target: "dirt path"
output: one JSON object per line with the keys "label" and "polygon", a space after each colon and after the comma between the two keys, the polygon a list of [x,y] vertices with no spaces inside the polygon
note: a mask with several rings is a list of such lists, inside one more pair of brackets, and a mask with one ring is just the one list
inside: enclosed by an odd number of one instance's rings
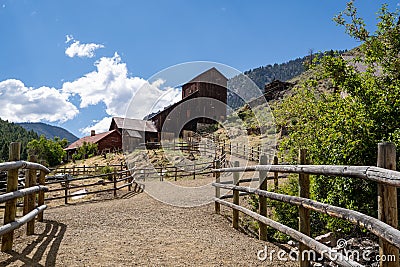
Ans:
{"label": "dirt path", "polygon": [[230,223],[222,216],[213,213],[213,205],[191,208],[178,208],[163,204],[142,193],[142,194],[114,200],[52,208],[45,212],[45,223],[36,223],[36,235],[28,237],[21,233],[26,228],[18,229],[14,249],[10,254],[0,253],[0,266],[297,266],[294,262],[261,261],[257,260],[257,252],[267,245],[269,250],[279,250],[277,246],[257,240],[231,228]]}

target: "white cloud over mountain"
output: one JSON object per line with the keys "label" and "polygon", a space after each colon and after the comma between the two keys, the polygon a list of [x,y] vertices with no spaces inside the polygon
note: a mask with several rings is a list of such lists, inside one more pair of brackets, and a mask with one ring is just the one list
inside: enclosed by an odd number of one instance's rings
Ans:
{"label": "white cloud over mountain", "polygon": [[[106,107],[106,113],[110,116],[125,116],[125,113],[128,117],[141,119],[154,110],[160,109],[174,101],[179,100],[180,94],[179,90],[170,88],[160,89],[163,84],[159,79],[150,85],[146,80],[138,77],[129,77],[127,67],[125,63],[121,62],[121,58],[116,52],[113,57],[103,57],[95,63],[97,70],[89,73],[74,81],[64,83],[62,89],[63,93],[74,95],[79,95],[81,100],[80,104],[80,108],[85,108],[91,105],[96,105],[102,102]],[[107,131],[109,126],[105,123],[111,119],[107,117],[93,125],[80,130],[83,133],[90,133],[90,129],[94,129],[98,132]],[[133,96],[134,96],[134,106],[128,114],[126,112]],[[161,96],[163,96],[162,101],[157,101]]]}
{"label": "white cloud over mountain", "polygon": [[125,114],[127,105],[135,92],[148,81],[138,77],[128,77],[128,71],[125,63],[122,63],[119,55],[116,53],[112,58],[104,57],[102,58],[95,63],[97,70],[89,73],[74,81],[64,83],[62,89],[63,92],[73,95],[79,95],[81,99],[80,108],[84,108],[90,105],[95,105],[102,102],[106,105],[106,110],[107,114],[115,116]]}
{"label": "white cloud over mountain", "polygon": [[[143,78],[129,76],[126,64],[122,62],[121,58],[116,52],[113,57],[101,57],[94,65],[96,69],[73,81],[64,82],[60,89],[43,86],[39,88],[26,87],[21,80],[10,79],[0,82],[0,117],[15,122],[23,122],[27,121],[36,122],[40,121],[57,122],[64,122],[75,118],[83,108],[104,103],[106,110],[107,116],[81,129],[80,133],[89,134],[92,129],[98,132],[108,131],[112,116],[126,116],[141,119],[150,113],[158,110],[180,99],[180,90],[175,88],[163,87],[164,81],[158,80],[151,84]],[[70,100],[75,96],[79,96],[79,109]],[[133,96],[134,100],[130,106],[129,113],[126,113]],[[67,36],[67,41],[74,41],[72,36]],[[94,119],[98,114],[93,114]]]}
{"label": "white cloud over mountain", "polygon": [[23,82],[13,79],[9,79],[4,81],[0,81],[0,117],[15,122],[23,122],[27,121],[32,122],[36,122],[44,120],[51,122],[59,121],[62,122],[72,119],[80,112],[68,99],[68,95],[62,93],[58,89],[42,86],[44,87],[36,88],[26,87]]}
{"label": "white cloud over mountain", "polygon": [[66,48],[65,53],[68,56],[72,58],[76,56],[81,57],[87,57],[91,58],[95,56],[95,50],[96,50],[100,48],[104,48],[104,45],[100,44],[91,43],[85,44],[81,44],[80,41],[74,39],[72,35],[66,35],[66,43],[70,43],[72,40],[72,42],[69,47]]}

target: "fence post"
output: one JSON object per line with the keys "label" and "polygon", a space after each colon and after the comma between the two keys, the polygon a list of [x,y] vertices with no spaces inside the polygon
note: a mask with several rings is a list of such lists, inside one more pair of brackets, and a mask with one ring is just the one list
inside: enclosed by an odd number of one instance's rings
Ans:
{"label": "fence post", "polygon": [[114,197],[118,196],[117,195],[117,178],[116,169],[114,169],[113,180],[113,190],[114,188],[113,193]]}
{"label": "fence post", "polygon": [[177,168],[178,167],[174,166],[175,170],[174,175],[174,181],[177,181]]}
{"label": "fence post", "polygon": [[68,204],[68,189],[69,185],[68,176],[66,175],[64,175],[64,203],[67,204]]}
{"label": "fence post", "polygon": [[[7,224],[11,222],[15,221],[16,212],[16,208],[17,198],[12,200],[8,200],[5,205],[4,224]],[[7,181],[7,193],[15,191],[18,189],[18,169],[12,169],[8,170]],[[20,161],[20,151],[21,143],[17,142],[10,143],[9,152],[9,161]],[[14,231],[10,231],[2,236],[2,242],[1,251],[8,251],[12,250],[13,239]]]}
{"label": "fence post", "polygon": [[[216,183],[220,183],[220,172],[215,172],[215,181]],[[215,203],[215,211],[218,215],[220,212],[220,203],[216,202]],[[220,189],[219,187],[215,187],[215,196],[216,198],[220,198]],[[220,167],[220,162],[221,161],[217,160],[215,162],[215,169],[219,169]]]}
{"label": "fence post", "polygon": [[[393,186],[390,186],[382,184],[378,184],[378,219],[391,226],[397,229],[398,225],[397,193],[397,188]],[[392,143],[379,143],[378,147],[377,166],[383,168],[392,170],[396,170],[396,146]],[[380,248],[379,252],[381,257],[380,266],[389,267],[399,266],[399,250],[394,246],[382,239],[379,239],[379,244]],[[390,255],[395,255],[396,260],[391,262],[389,261],[382,261],[383,257],[381,256],[387,256]]]}
{"label": "fence post", "polygon": [[[39,191],[38,196],[38,206],[44,205],[44,199],[45,199],[44,195],[45,195],[44,191]],[[39,180],[39,184],[43,186],[45,185],[45,172],[41,170],[40,173]],[[38,220],[39,222],[43,222],[43,213],[45,212],[42,212],[38,214]]]}
{"label": "fence post", "polygon": [[[28,181],[29,183],[25,185],[26,188],[31,187],[36,185],[37,171],[36,169],[30,169],[28,172]],[[35,207],[36,194],[30,194],[28,195],[27,196],[27,205],[28,203],[27,209],[27,213],[31,212]],[[31,219],[27,224],[27,235],[33,235],[34,231],[35,219]],[[32,162],[37,162],[37,157],[33,155],[29,155],[29,161]]]}
{"label": "fence post", "polygon": [[196,177],[196,161],[193,161],[193,179],[197,178]]}
{"label": "fence post", "polygon": [[[310,211],[303,207],[299,207],[299,231],[305,235],[310,236]],[[310,194],[310,182],[308,174],[299,174],[299,196],[303,198],[309,198]],[[299,261],[300,267],[309,267],[310,265],[309,259],[304,256],[304,260],[302,256],[304,251],[309,248],[304,244],[300,243],[299,246]],[[299,154],[299,164],[303,165],[307,164],[307,149],[300,149]]]}
{"label": "fence post", "polygon": [[[279,186],[278,183],[278,172],[274,172],[274,191],[277,192]],[[278,165],[278,157],[276,156],[274,156],[274,163],[273,163],[274,165]]]}
{"label": "fence post", "polygon": [[[232,224],[232,225],[234,229],[238,229],[239,227],[239,211],[235,209],[233,209]],[[239,205],[239,191],[237,190],[233,190],[233,204],[238,205]],[[239,172],[233,172],[233,184],[234,186],[238,186],[239,184]],[[235,161],[234,163],[234,167],[239,167],[239,161]]]}
{"label": "fence post", "polygon": [[246,145],[243,145],[243,158],[246,159]]}
{"label": "fence post", "polygon": [[[268,189],[267,182],[268,184],[267,174],[269,173],[266,171],[259,171],[259,176],[260,190],[262,190],[267,191]],[[262,216],[266,217],[267,213],[267,201],[266,197],[260,196],[259,197],[259,214]],[[267,226],[263,223],[259,222],[259,239],[262,240],[266,241],[267,239]],[[260,165],[266,165],[268,162],[267,156],[263,155],[260,159]]]}
{"label": "fence post", "polygon": [[83,168],[83,175],[85,175],[86,167],[84,163]]}
{"label": "fence post", "polygon": [[251,161],[254,161],[254,150],[252,145],[251,150]]}

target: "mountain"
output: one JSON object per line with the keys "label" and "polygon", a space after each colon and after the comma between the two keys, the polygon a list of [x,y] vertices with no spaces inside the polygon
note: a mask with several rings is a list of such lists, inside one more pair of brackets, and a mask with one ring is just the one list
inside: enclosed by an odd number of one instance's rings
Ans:
{"label": "mountain", "polygon": [[33,139],[38,139],[38,135],[33,131],[28,131],[22,127],[16,124],[0,119],[0,161],[8,161],[9,150],[9,146],[11,142],[21,142],[21,159],[26,160],[27,158],[27,152],[26,147],[27,143]]}
{"label": "mountain", "polygon": [[65,138],[67,139],[69,143],[72,143],[79,139],[77,137],[68,131],[60,127],[56,126],[49,125],[44,123],[19,123],[17,124],[28,130],[32,130],[38,134],[39,136],[42,135],[49,139],[52,139],[57,136],[58,137],[62,139]]}
{"label": "mountain", "polygon": [[243,73],[247,76],[263,91],[265,84],[269,83],[275,80],[286,81],[291,79],[299,75],[305,71],[304,63],[310,59],[309,55],[304,57],[295,59],[284,63],[271,65],[262,66],[257,68],[246,71]]}

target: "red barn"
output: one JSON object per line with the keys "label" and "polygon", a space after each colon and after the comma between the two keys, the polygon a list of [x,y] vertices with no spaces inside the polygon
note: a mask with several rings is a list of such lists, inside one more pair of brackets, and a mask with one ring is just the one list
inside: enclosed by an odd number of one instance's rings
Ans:
{"label": "red barn", "polygon": [[71,144],[65,149],[69,159],[72,154],[74,154],[77,149],[85,143],[83,142],[97,144],[99,153],[110,151],[122,150],[122,139],[121,135],[118,130],[114,130],[98,134],[97,135],[93,129],[90,136],[86,136],[78,140]]}

